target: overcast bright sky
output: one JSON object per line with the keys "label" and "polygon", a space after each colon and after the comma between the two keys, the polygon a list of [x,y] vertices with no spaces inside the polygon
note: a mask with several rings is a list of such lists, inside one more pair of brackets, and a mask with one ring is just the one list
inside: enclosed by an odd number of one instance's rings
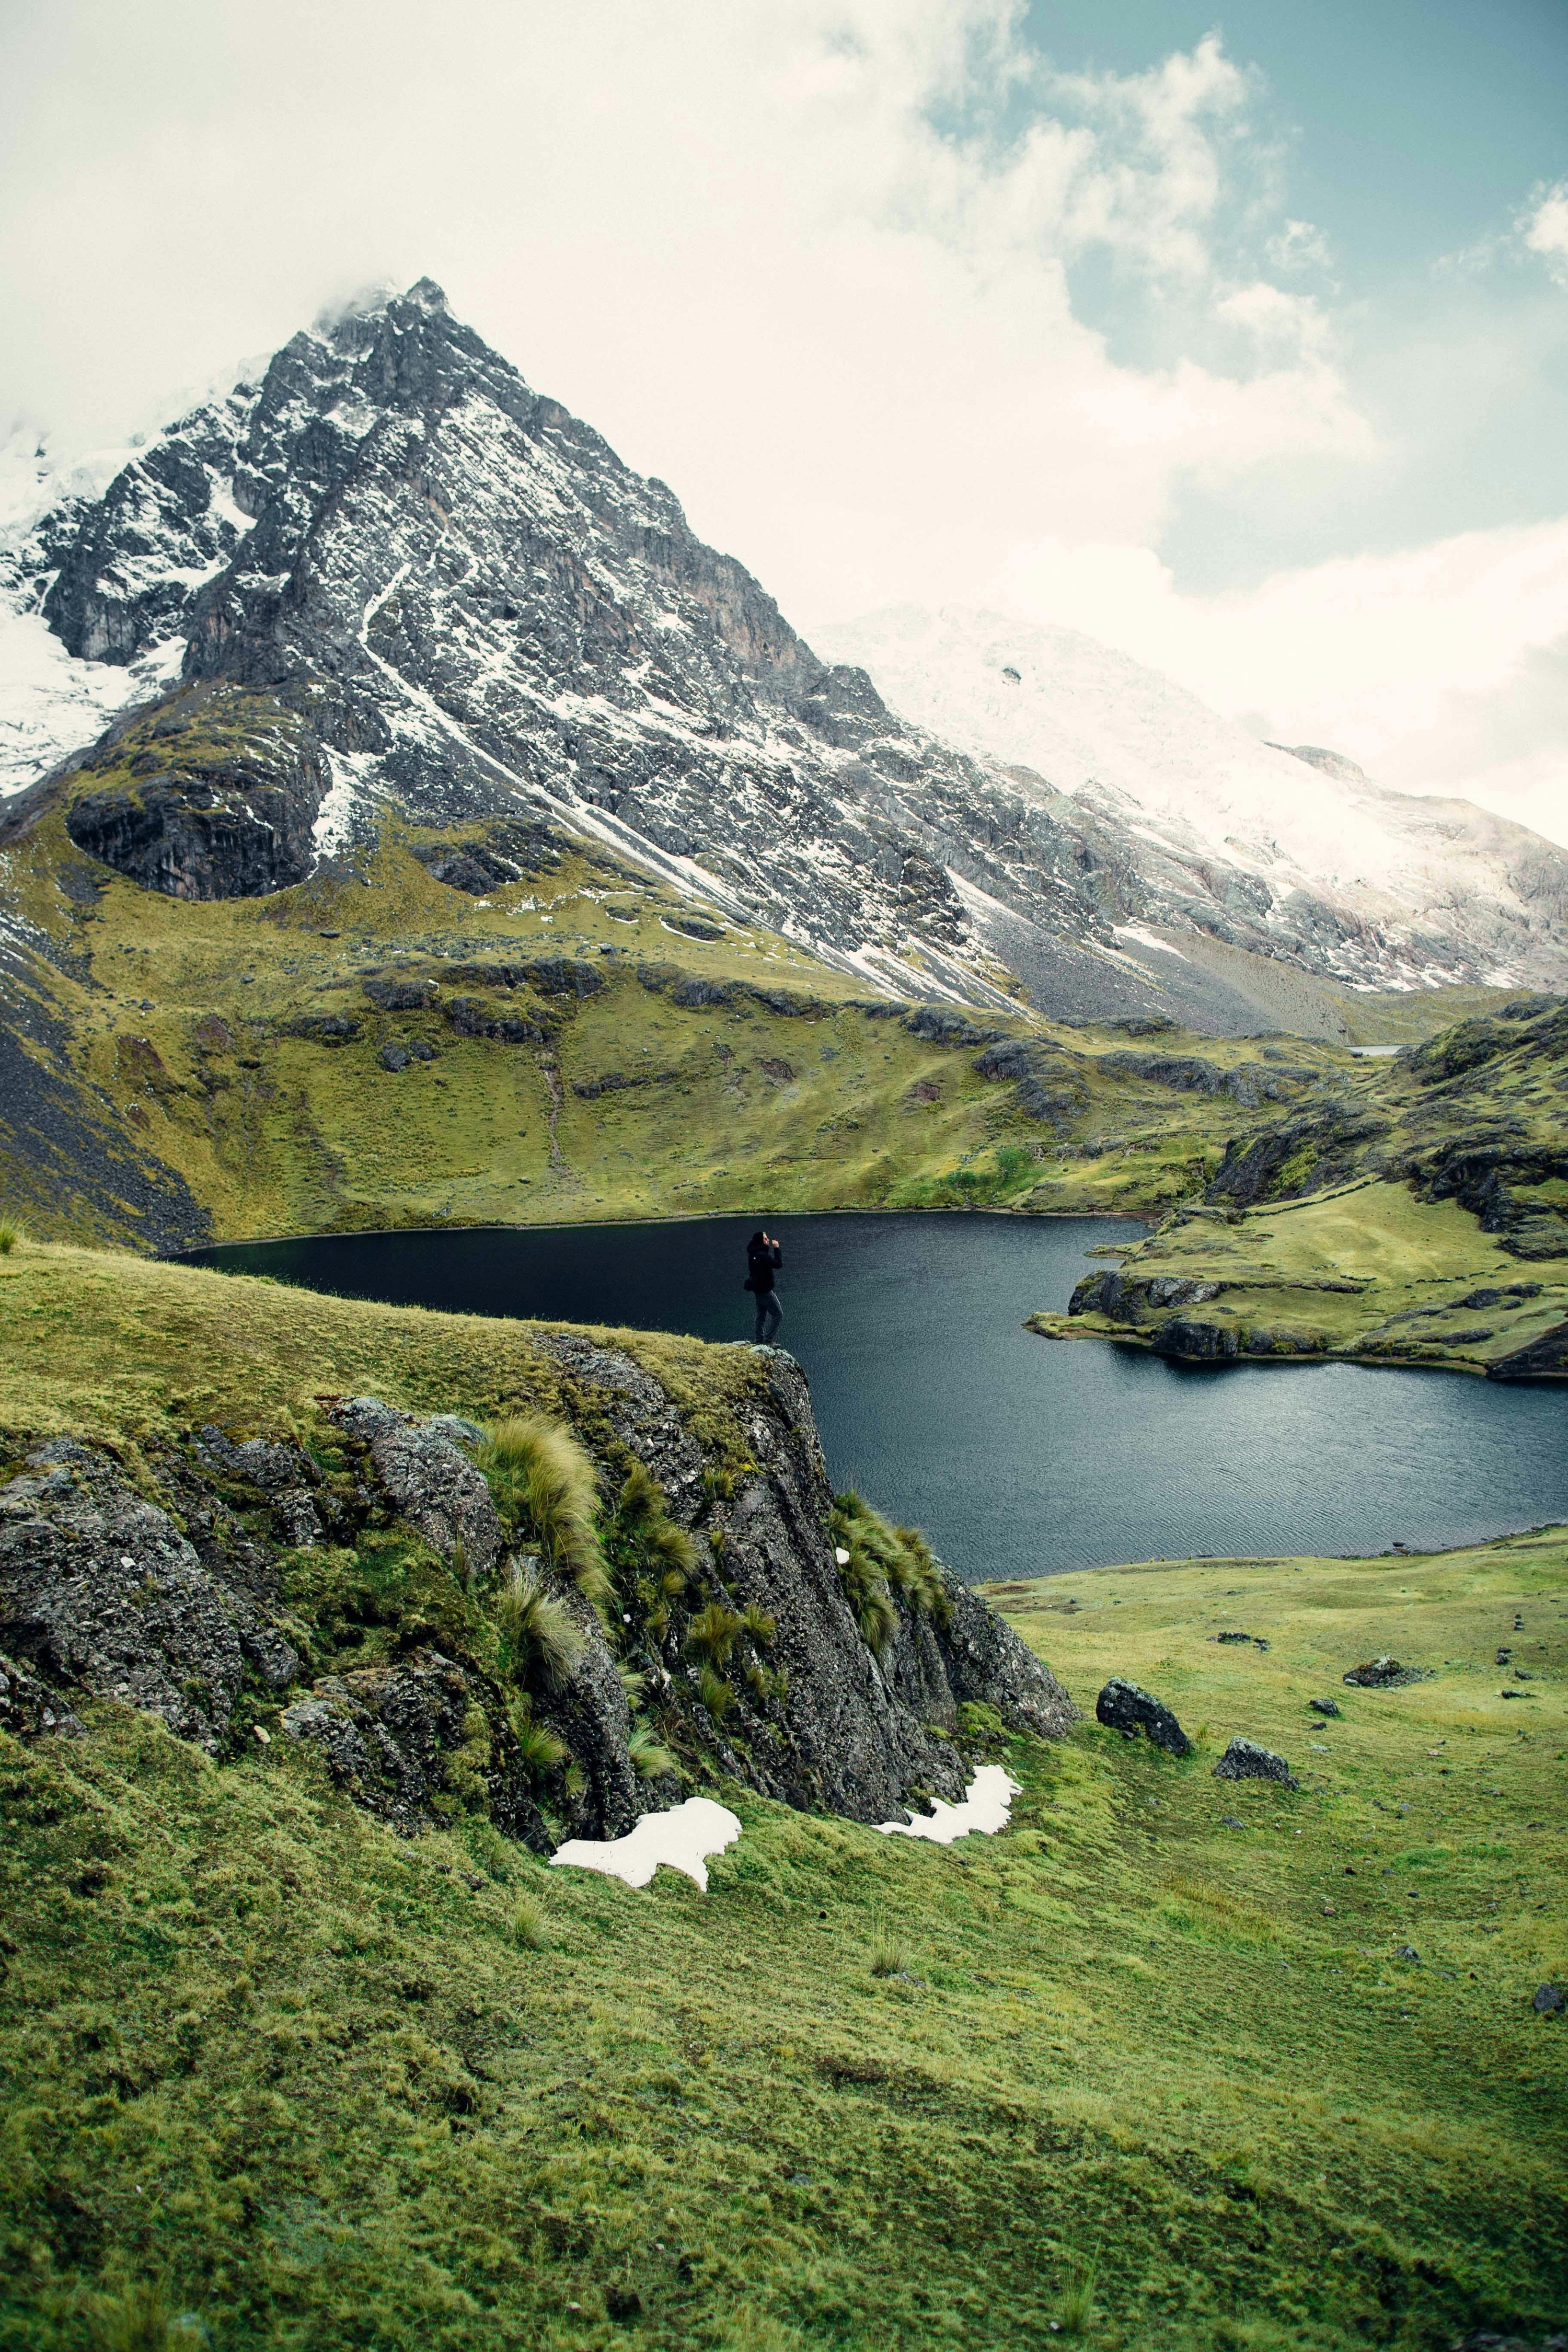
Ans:
{"label": "overcast bright sky", "polygon": [[973,603],[1076,625],[1167,670],[1262,733],[1331,745],[1404,789],[1465,792],[1568,839],[1568,8],[1563,0],[1247,0],[1220,17],[1173,0],[0,0],[0,412],[40,425],[61,454],[119,437],[173,390],[265,348],[368,280],[437,278],[459,315],[680,496],[697,530],[746,562],[803,630],[889,603]]}

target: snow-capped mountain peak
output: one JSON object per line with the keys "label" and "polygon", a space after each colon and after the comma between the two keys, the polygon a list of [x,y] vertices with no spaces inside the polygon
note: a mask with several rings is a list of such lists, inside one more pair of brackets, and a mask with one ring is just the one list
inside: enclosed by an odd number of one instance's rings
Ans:
{"label": "snow-capped mountain peak", "polygon": [[[1568,861],[1520,829],[1447,803],[1441,814],[1246,736],[1171,682],[1088,638],[963,612],[889,614],[828,635],[824,662],[740,563],[697,541],[670,489],[626,467],[604,441],[453,317],[437,286],[344,304],[134,445],[80,469],[41,473],[37,446],[15,452],[14,521],[0,540],[0,786],[29,784],[64,754],[84,751],[116,709],[163,695],[184,763],[153,807],[73,783],[71,838],[150,887],[189,896],[289,887],[323,856],[355,857],[387,820],[426,829],[509,823],[516,812],[573,828],[732,919],[765,921],[881,988],[995,1001],[998,956],[1058,1010],[1140,1009],[1164,983],[1128,961],[1151,937],[1192,932],[1352,983],[1561,976]],[[193,713],[237,692],[260,735],[248,785],[232,762],[203,770]]]}

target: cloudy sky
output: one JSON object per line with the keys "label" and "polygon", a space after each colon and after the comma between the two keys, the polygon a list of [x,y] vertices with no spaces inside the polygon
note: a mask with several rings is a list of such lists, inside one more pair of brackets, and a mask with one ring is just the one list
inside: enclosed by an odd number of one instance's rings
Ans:
{"label": "cloudy sky", "polygon": [[1562,0],[1246,0],[1221,15],[1168,0],[0,0],[0,414],[41,426],[62,455],[118,438],[175,389],[261,349],[369,281],[437,277],[460,315],[680,495],[697,529],[748,562],[804,630],[890,603],[971,603],[1079,627],[1165,669],[1261,733],[1332,745],[1404,789],[1466,793],[1568,840],[1568,8]]}

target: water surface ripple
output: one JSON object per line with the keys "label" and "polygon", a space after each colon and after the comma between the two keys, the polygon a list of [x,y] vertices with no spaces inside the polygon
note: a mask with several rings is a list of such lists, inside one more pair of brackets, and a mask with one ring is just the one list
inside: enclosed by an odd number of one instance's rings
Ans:
{"label": "water surface ripple", "polygon": [[[965,1213],[794,1216],[769,1223],[784,1244],[782,1339],[806,1367],[834,1484],[858,1486],[891,1516],[923,1526],[943,1557],[969,1580],[1162,1557],[1378,1552],[1394,1541],[1431,1549],[1568,1517],[1568,1390],[1550,1384],[1503,1386],[1456,1374],[1329,1365],[1196,1370],[1096,1342],[1048,1343],[1020,1328],[1027,1312],[1064,1305],[1093,1244],[1129,1235],[1123,1221],[1031,1219]],[[356,1297],[453,1310],[678,1329],[713,1340],[751,1337],[751,1300],[742,1293],[744,1241],[756,1220],[732,1217],[656,1225],[410,1232],[238,1244],[201,1254],[202,1262]]]}

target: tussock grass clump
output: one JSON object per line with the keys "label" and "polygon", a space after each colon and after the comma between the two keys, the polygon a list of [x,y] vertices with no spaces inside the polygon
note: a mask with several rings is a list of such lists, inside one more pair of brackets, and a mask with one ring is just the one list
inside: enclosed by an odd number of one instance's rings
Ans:
{"label": "tussock grass clump", "polygon": [[734,1693],[731,1685],[711,1664],[705,1663],[700,1670],[698,1688],[701,1703],[716,1725],[721,1723],[734,1703]]}
{"label": "tussock grass clump", "polygon": [[1093,2323],[1094,2294],[1098,2268],[1098,2257],[1071,2257],[1066,2267],[1058,2306],[1058,2323],[1064,2335],[1082,2336],[1089,2332]]}
{"label": "tussock grass clump", "polygon": [[709,1602],[692,1620],[686,1635],[687,1646],[718,1668],[727,1665],[737,1639],[744,1628],[742,1616],[717,1601]]}
{"label": "tussock grass clump", "polygon": [[698,1566],[700,1555],[696,1538],[669,1515],[663,1489],[640,1461],[635,1461],[616,1496],[614,1516],[614,1550],[629,1553],[637,1563],[660,1575],[665,1591],[674,1598]]}
{"label": "tussock grass clump", "polygon": [[874,1920],[868,1957],[869,1973],[876,1978],[885,1979],[908,1974],[908,1954],[904,1943],[889,1927],[885,1919],[879,1916]]}
{"label": "tussock grass clump", "polygon": [[841,1579],[864,1639],[874,1652],[881,1652],[897,1631],[898,1618],[895,1592],[911,1612],[945,1624],[951,1612],[942,1572],[927,1542],[918,1530],[890,1526],[858,1493],[850,1490],[836,1497],[829,1527],[837,1550],[848,1552],[848,1559],[838,1563]]}
{"label": "tussock grass clump", "polygon": [[535,1680],[546,1688],[556,1689],[568,1680],[584,1653],[584,1639],[562,1601],[549,1592],[536,1573],[519,1567],[490,1602],[490,1613],[501,1643],[503,1668],[517,1684]]}
{"label": "tussock grass clump", "polygon": [[180,2347],[195,2347],[204,2336],[199,2324],[171,2313],[163,2289],[154,2283],[142,2282],[128,2286],[120,2294],[94,2298],[90,2343],[100,2352],[180,2352]]}
{"label": "tussock grass clump", "polygon": [[586,1600],[602,1611],[613,1592],[596,1528],[597,1484],[593,1463],[569,1429],[541,1415],[510,1415],[491,1425],[478,1457],[503,1524],[513,1534],[531,1532],[552,1566],[570,1577]]}
{"label": "tussock grass clump", "polygon": [[533,1894],[525,1891],[517,1897],[512,1913],[511,1928],[514,1940],[521,1948],[536,1950],[545,1948],[551,1941],[551,1919],[541,1900]]}
{"label": "tussock grass clump", "polygon": [[848,1555],[848,1569],[844,1569],[844,1584],[885,1585],[919,1616],[928,1616],[944,1626],[950,1613],[945,1585],[935,1554],[917,1527],[893,1527],[852,1488],[832,1499],[832,1541]]}
{"label": "tussock grass clump", "polygon": [[749,2306],[741,2306],[726,2316],[721,2337],[717,2339],[718,2352],[805,2352],[806,2339],[796,2329]]}
{"label": "tussock grass clump", "polygon": [[628,1743],[628,1755],[635,1769],[640,1778],[653,1779],[675,1772],[677,1769],[675,1758],[670,1749],[660,1741],[653,1727],[643,1718],[634,1722]]}
{"label": "tussock grass clump", "polygon": [[891,1582],[915,1611],[940,1624],[947,1624],[951,1615],[951,1606],[942,1571],[926,1539],[920,1530],[898,1525],[892,1531],[898,1551],[889,1570]]}
{"label": "tussock grass clump", "polygon": [[19,1224],[8,1218],[2,1218],[0,1222],[0,1256],[9,1255],[16,1250],[24,1238],[23,1231]]}
{"label": "tussock grass clump", "polygon": [[515,1717],[512,1724],[520,1760],[533,1777],[541,1778],[569,1759],[570,1751],[565,1741],[547,1726],[538,1722],[528,1713]]}

